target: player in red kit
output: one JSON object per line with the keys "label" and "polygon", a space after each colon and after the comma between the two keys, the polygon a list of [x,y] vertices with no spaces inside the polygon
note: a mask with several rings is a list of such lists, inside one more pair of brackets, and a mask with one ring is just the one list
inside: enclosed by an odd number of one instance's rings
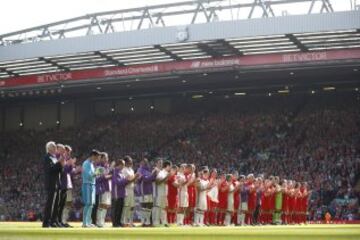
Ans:
{"label": "player in red kit", "polygon": [[269,188],[269,214],[267,216],[267,223],[269,224],[273,222],[273,215],[275,211],[275,198],[276,180],[274,176],[270,176],[270,183],[271,181]]}
{"label": "player in red kit", "polygon": [[256,189],[254,183],[254,176],[253,174],[249,174],[247,177],[247,185],[249,189],[248,202],[248,210],[245,216],[245,223],[249,225],[252,225],[253,223],[253,215],[256,208],[256,200],[257,194]]}
{"label": "player in red kit", "polygon": [[293,224],[294,222],[294,213],[295,209],[294,208],[296,199],[295,198],[295,190],[293,181],[290,181],[289,186],[288,194],[289,214],[289,219],[288,223]]}
{"label": "player in red kit", "polygon": [[219,191],[218,193],[218,197],[219,201],[218,205],[217,224],[220,225],[224,225],[225,216],[226,210],[227,212],[228,194],[229,186],[227,180],[226,182],[226,178],[225,174],[221,174],[220,179],[218,186]]}
{"label": "player in red kit", "polygon": [[176,180],[177,166],[172,166],[170,173],[170,175],[167,181],[167,185],[168,189],[167,198],[168,202],[167,213],[168,223],[170,224],[174,224],[176,220],[176,216],[178,199],[178,185],[176,184]]}
{"label": "player in red kit", "polygon": [[264,182],[264,183],[261,190],[261,199],[260,214],[259,221],[261,224],[265,224],[269,222],[269,215],[270,195],[270,187],[271,183],[270,180],[266,179]]}
{"label": "player in red kit", "polygon": [[195,180],[196,182],[195,171],[196,169],[194,164],[189,164],[187,167],[187,173],[188,191],[189,207],[188,207],[186,216],[184,221],[185,225],[193,224],[194,215],[194,211],[196,204],[196,191]]}
{"label": "player in red kit", "polygon": [[301,214],[301,217],[300,222],[302,223],[306,223],[307,219],[308,202],[308,198],[310,193],[310,191],[308,191],[308,186],[306,182],[305,181],[300,189],[300,190],[302,194]]}
{"label": "player in red kit", "polygon": [[302,194],[300,188],[301,188],[301,184],[297,182],[295,185],[295,189],[294,196],[295,196],[294,201],[293,218],[294,218],[293,222],[297,224],[300,224],[301,219],[302,203]]}
{"label": "player in red kit", "polygon": [[235,189],[234,190],[234,212],[232,220],[232,222],[236,225],[238,221],[237,220],[238,211],[240,203],[240,184],[238,180],[239,176],[239,173],[236,171],[234,171],[233,176],[233,182],[232,180]]}
{"label": "player in red kit", "polygon": [[288,224],[290,221],[290,208],[289,204],[290,200],[289,194],[290,194],[288,185],[286,180],[284,180],[282,186],[283,195],[282,208],[282,223],[284,224]]}

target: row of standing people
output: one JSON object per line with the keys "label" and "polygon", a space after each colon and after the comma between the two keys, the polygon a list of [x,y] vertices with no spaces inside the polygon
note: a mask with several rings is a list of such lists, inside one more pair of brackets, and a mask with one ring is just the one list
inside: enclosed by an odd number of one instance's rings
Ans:
{"label": "row of standing people", "polygon": [[46,195],[46,202],[44,208],[43,220],[42,227],[71,227],[67,222],[68,216],[73,203],[73,176],[81,172],[81,167],[76,167],[76,158],[71,157],[72,149],[69,145],[57,144],[51,140],[45,145],[46,153],[43,161],[44,173],[44,184]]}
{"label": "row of standing people", "polygon": [[140,215],[142,226],[153,226],[173,224],[181,225],[224,225],[283,224],[306,223],[306,218],[309,192],[306,183],[301,184],[291,180],[281,180],[277,177],[270,176],[267,180],[260,176],[256,178],[251,173],[247,176],[239,175],[235,172],[231,174],[218,174],[215,168],[209,171],[208,167],[201,167],[197,172],[195,164],[183,164],[179,166],[173,165],[168,161],[158,160],[152,169],[147,159],[142,160],[135,174],[133,167],[133,163],[129,155],[110,164],[106,156],[96,168],[103,168],[102,173],[96,180],[96,191],[99,201],[97,210],[93,212],[93,223],[100,227],[104,225],[104,216],[99,218],[99,214],[112,206],[112,218],[113,226],[133,226],[133,214],[136,201],[140,203]]}
{"label": "row of standing people", "polygon": [[140,214],[142,226],[155,226],[172,224],[201,226],[208,225],[222,225],[276,224],[302,223],[306,222],[307,205],[309,193],[306,184],[302,184],[289,180],[281,180],[277,177],[270,177],[266,179],[259,177],[255,178],[252,173],[247,176],[239,175],[235,172],[231,174],[218,174],[215,168],[209,171],[208,167],[201,167],[197,172],[195,164],[182,164],[178,167],[167,161],[158,160],[153,168],[146,159],[142,160],[135,174],[133,167],[133,162],[131,156],[126,156],[122,159],[118,159],[110,163],[107,153],[92,150],[87,160],[79,167],[75,166],[76,159],[71,157],[71,147],[50,142],[45,145],[47,153],[44,160],[45,174],[45,185],[47,193],[47,200],[44,213],[43,227],[71,227],[67,222],[69,211],[72,205],[73,176],[81,172],[82,178],[82,184],[81,193],[84,206],[83,211],[83,227],[104,227],[108,209],[111,208],[112,223],[114,227],[127,227],[134,226],[133,222],[136,197],[140,205]]}

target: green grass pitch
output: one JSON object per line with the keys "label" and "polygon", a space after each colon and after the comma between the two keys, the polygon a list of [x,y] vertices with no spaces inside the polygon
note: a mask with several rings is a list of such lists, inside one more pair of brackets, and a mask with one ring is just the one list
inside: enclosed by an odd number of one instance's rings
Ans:
{"label": "green grass pitch", "polygon": [[340,239],[353,240],[360,240],[360,225],[327,225],[317,224],[311,225],[279,226],[257,226],[235,227],[180,227],[172,226],[167,228],[163,227],[155,228],[144,228],[140,227],[130,228],[111,228],[108,222],[109,227],[101,228],[81,228],[80,223],[71,223],[75,228],[63,229],[43,229],[40,222],[25,223],[21,222],[0,222],[0,239],[77,239],[81,240],[84,239],[88,240],[93,239],[112,239],[125,240],[129,239],[144,240],[154,240],[161,239],[170,240],[174,239],[203,240],[238,239],[245,240],[249,239],[254,240],[280,240],[284,239],[309,240],[336,240]]}

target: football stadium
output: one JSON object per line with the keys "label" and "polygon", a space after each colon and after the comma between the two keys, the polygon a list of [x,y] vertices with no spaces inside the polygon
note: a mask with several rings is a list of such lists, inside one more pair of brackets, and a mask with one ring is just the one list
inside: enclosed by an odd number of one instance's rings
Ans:
{"label": "football stadium", "polygon": [[124,0],[121,8],[109,6],[107,11],[87,13],[14,31],[4,32],[0,24],[0,239],[277,239],[360,239],[360,2],[355,0],[199,0],[152,1],[132,5]]}

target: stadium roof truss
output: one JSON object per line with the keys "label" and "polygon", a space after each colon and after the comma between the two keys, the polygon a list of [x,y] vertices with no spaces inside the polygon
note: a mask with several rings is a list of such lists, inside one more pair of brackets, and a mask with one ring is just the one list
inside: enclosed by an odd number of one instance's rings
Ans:
{"label": "stadium roof truss", "polygon": [[[319,50],[360,48],[360,11],[334,12],[330,0],[253,0],[246,3],[229,5],[220,0],[189,1],[116,11],[97,13],[11,33],[0,35],[0,80],[18,76],[88,69],[156,63],[221,57],[278,53],[320,51]],[[293,15],[279,16],[275,15],[277,5],[309,3],[308,12],[304,15]],[[218,18],[221,11],[232,10],[249,9],[246,19],[237,19],[230,21],[223,21]],[[185,15],[191,16],[190,25],[176,26],[166,26],[166,17]],[[117,30],[116,24],[128,22],[138,20],[136,31]],[[254,19],[254,12],[260,9],[260,18]],[[147,19],[150,23],[150,28],[144,30],[144,23]],[[205,22],[199,23],[199,15],[205,16]],[[320,4],[317,14],[313,14],[316,4]],[[180,11],[180,6],[186,9]]]}
{"label": "stadium roof truss", "polygon": [[[43,25],[9,33],[0,35],[0,45],[10,45],[14,44],[66,38],[68,36],[82,36],[132,30],[138,30],[146,28],[161,27],[174,25],[173,17],[181,17],[174,23],[177,25],[182,25],[225,20],[238,20],[242,18],[248,18],[248,19],[260,17],[264,18],[276,16],[277,8],[285,5],[307,3],[303,10],[308,9],[307,14],[315,13],[334,12],[330,0],[243,0],[235,4],[236,0],[231,1],[223,0],[196,0],[194,1],[187,1],[120,10],[95,13]],[[281,14],[286,15],[287,11],[282,10]],[[230,12],[231,18],[226,18],[228,17]],[[257,9],[261,12],[257,14]],[[148,21],[148,26],[144,23]]]}

